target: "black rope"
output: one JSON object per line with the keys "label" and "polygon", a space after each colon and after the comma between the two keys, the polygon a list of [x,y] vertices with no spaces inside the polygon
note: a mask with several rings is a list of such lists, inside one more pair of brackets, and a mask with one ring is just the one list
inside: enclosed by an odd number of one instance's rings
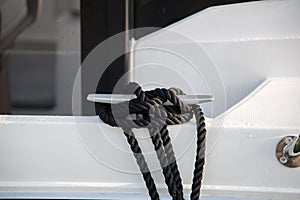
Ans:
{"label": "black rope", "polygon": [[205,150],[205,140],[206,132],[204,120],[204,115],[199,105],[186,105],[176,96],[185,94],[180,89],[174,88],[166,89],[162,88],[144,92],[137,83],[129,83],[123,92],[129,94],[133,93],[138,97],[127,102],[111,105],[112,104],[97,103],[96,111],[102,121],[112,126],[118,127],[122,128],[144,179],[149,194],[152,200],[158,200],[159,196],[158,192],[144,156],[136,138],[132,130],[134,128],[147,128],[149,132],[156,154],[163,172],[170,196],[175,200],[184,200],[182,180],[177,164],[175,155],[167,127],[169,125],[181,124],[191,120],[195,113],[197,124],[197,143],[195,167],[193,175],[192,191],[190,195],[191,200],[198,200],[200,196],[200,191],[203,171]]}
{"label": "black rope", "polygon": [[197,142],[196,159],[194,169],[193,177],[192,190],[190,197],[190,200],[198,200],[200,196],[201,180],[202,182],[203,173],[203,169],[205,161],[205,141],[206,133],[205,124],[204,119],[205,121],[204,115],[200,106],[196,105],[193,105],[193,110],[195,114],[197,126]]}
{"label": "black rope", "polygon": [[124,131],[124,133],[126,137],[135,158],[142,174],[144,180],[148,189],[149,196],[154,200],[159,200],[159,195],[156,188],[154,181],[151,175],[150,171],[140,148],[138,142],[135,137],[133,132],[130,130],[126,131]]}

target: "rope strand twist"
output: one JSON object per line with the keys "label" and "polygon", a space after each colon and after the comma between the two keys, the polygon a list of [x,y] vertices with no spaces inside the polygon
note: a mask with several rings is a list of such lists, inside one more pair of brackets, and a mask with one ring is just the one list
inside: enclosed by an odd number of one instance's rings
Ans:
{"label": "rope strand twist", "polygon": [[132,130],[134,128],[147,128],[149,132],[156,154],[163,172],[168,191],[173,200],[184,200],[182,180],[177,164],[175,155],[167,127],[169,125],[181,124],[190,121],[195,114],[197,129],[197,139],[196,158],[193,175],[193,180],[190,197],[191,200],[198,200],[200,196],[200,191],[202,179],[205,153],[205,142],[206,132],[203,112],[199,105],[188,105],[183,103],[176,95],[185,95],[179,88],[169,88],[171,89],[159,88],[148,91],[143,91],[141,87],[136,83],[132,82],[127,85],[123,91],[127,94],[135,94],[137,98],[133,99],[128,102],[124,102],[114,105],[102,103],[96,103],[96,111],[103,122],[114,127],[121,127],[125,135],[141,172],[150,196],[152,200],[159,200],[160,198],[155,184],[144,156],[136,138]]}

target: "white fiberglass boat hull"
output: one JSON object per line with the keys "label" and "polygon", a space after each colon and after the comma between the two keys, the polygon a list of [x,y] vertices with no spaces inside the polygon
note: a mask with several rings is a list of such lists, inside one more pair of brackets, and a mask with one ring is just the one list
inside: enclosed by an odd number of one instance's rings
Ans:
{"label": "white fiberglass boat hull", "polygon": [[[25,196],[38,197],[56,197],[60,195],[67,198],[77,197],[98,198],[113,198],[117,199],[122,195],[146,195],[147,192],[142,179],[126,141],[120,129],[110,127],[102,123],[97,117],[29,116],[0,116],[0,156],[1,160],[0,171],[0,197],[4,198]],[[238,105],[232,108],[226,115],[207,120],[208,128],[208,139],[206,161],[202,194],[207,197],[228,197],[278,199],[297,199],[300,193],[300,188],[298,182],[300,178],[300,168],[293,169],[285,167],[279,163],[275,155],[276,146],[279,140],[287,135],[297,134],[300,129],[299,119],[300,107],[299,103],[300,79],[279,79],[266,81],[256,90]],[[185,191],[188,195],[192,175],[195,147],[195,125],[192,121],[183,125],[170,127],[171,136],[173,140],[175,152],[178,157],[179,168],[182,174]],[[141,143],[158,186],[159,191],[163,194],[167,194],[160,171],[151,151],[153,146],[144,138],[148,135],[146,130],[140,130],[136,132],[140,137]],[[224,119],[221,128],[216,126],[219,119]],[[256,105],[262,105],[258,110]],[[287,108],[289,112],[285,112]]]}

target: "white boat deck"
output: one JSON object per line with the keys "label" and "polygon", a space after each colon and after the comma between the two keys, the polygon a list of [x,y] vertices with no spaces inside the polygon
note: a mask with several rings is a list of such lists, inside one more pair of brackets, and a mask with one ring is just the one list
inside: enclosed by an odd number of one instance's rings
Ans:
{"label": "white boat deck", "polygon": [[[32,116],[0,116],[0,123],[0,198],[11,198],[23,196],[33,197],[70,198],[89,198],[116,199],[127,196],[132,200],[135,196],[138,200],[146,191],[144,184],[126,141],[120,129],[110,127],[104,124],[96,117]],[[275,157],[275,149],[279,140],[286,135],[296,135],[300,129],[300,92],[300,79],[276,79],[267,81],[245,99],[226,113],[214,119],[207,119],[208,135],[204,185],[202,189],[204,199],[230,199],[234,197],[238,198],[291,199],[297,199],[300,194],[300,168],[293,169],[282,166]],[[192,121],[181,126],[171,126],[170,131],[185,186],[185,194],[189,194],[189,186],[192,174],[195,146],[195,126]],[[153,151],[145,130],[136,131],[155,179],[162,194],[166,194],[165,186]]]}

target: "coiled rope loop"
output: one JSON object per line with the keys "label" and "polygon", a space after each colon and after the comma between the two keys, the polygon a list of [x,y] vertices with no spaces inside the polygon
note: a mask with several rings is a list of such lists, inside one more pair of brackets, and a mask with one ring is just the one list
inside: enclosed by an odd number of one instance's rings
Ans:
{"label": "coiled rope loop", "polygon": [[176,96],[185,94],[180,89],[174,88],[167,89],[159,88],[149,91],[143,91],[141,87],[136,83],[132,82],[127,85],[124,91],[127,94],[135,94],[137,98],[133,99],[128,102],[124,102],[112,105],[111,104],[97,103],[96,111],[102,121],[112,126],[122,128],[144,179],[149,194],[152,200],[156,200],[160,199],[153,179],[146,161],[139,146],[138,142],[132,130],[134,128],[147,128],[149,132],[154,148],[165,178],[165,182],[168,188],[169,193],[174,200],[183,200],[184,196],[181,176],[178,167],[167,127],[169,125],[174,125],[184,123],[190,121],[195,113],[197,124],[197,141],[196,158],[192,188],[190,199],[193,200],[199,199],[203,171],[204,161],[205,140],[206,132],[204,120],[204,115],[199,105],[186,105]]}

